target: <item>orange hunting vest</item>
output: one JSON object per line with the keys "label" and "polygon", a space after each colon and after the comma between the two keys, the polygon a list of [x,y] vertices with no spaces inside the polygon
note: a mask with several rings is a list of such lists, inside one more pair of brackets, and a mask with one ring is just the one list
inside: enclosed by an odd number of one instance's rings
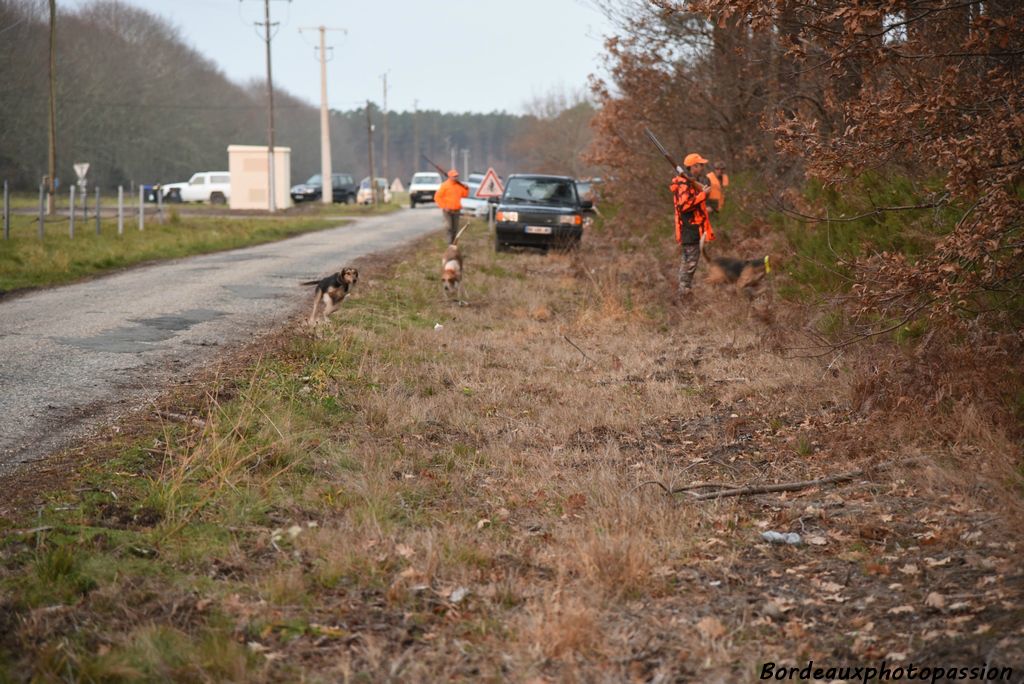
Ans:
{"label": "orange hunting vest", "polygon": [[448,211],[459,211],[461,208],[461,199],[469,195],[467,187],[452,179],[445,180],[436,192],[434,200],[437,206]]}
{"label": "orange hunting vest", "polygon": [[715,172],[710,172],[706,174],[710,184],[710,189],[708,195],[708,199],[713,202],[717,203],[717,209],[720,211],[724,206],[724,195],[723,188],[728,187],[729,183],[728,175],[723,173],[720,181]]}

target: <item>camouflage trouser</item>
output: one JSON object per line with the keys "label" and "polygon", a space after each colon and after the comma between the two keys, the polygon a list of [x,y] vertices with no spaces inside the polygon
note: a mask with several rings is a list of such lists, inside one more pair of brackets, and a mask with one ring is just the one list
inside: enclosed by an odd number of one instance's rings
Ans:
{"label": "camouflage trouser", "polygon": [[460,212],[456,211],[444,210],[444,215],[447,225],[449,244],[454,244],[459,228]]}
{"label": "camouflage trouser", "polygon": [[678,274],[679,286],[679,294],[687,294],[692,291],[692,283],[698,264],[700,253],[700,244],[684,244],[682,247],[682,257]]}

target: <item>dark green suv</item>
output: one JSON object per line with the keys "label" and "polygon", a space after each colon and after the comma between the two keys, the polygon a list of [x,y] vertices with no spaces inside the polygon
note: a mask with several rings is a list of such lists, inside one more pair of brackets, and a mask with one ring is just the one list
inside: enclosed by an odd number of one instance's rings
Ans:
{"label": "dark green suv", "polygon": [[574,179],[570,177],[533,174],[515,174],[510,176],[496,208],[496,251],[503,251],[509,246],[528,246],[546,249],[552,246],[570,248],[578,246],[582,237],[585,212],[592,208],[592,201],[580,199]]}

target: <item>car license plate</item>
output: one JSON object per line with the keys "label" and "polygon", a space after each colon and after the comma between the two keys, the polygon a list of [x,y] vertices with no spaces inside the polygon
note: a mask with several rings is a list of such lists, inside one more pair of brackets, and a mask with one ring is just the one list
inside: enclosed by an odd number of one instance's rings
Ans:
{"label": "car license plate", "polygon": [[552,228],[549,226],[526,226],[525,232],[529,234],[539,234],[548,235],[552,233]]}

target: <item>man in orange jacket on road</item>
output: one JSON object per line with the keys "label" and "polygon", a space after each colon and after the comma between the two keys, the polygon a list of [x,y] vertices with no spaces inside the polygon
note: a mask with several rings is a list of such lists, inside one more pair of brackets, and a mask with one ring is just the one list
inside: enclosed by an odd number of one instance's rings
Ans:
{"label": "man in orange jacket on road", "polygon": [[459,176],[457,169],[452,169],[448,171],[448,179],[442,183],[435,193],[434,201],[443,211],[447,224],[449,244],[453,244],[457,235],[461,208],[461,200],[469,194],[468,187],[458,180]]}
{"label": "man in orange jacket on road", "polygon": [[680,297],[685,298],[691,295],[693,278],[699,262],[701,242],[714,240],[714,236],[709,218],[706,204],[708,187],[697,182],[708,161],[696,152],[686,155],[683,164],[687,168],[672,180],[670,187],[672,193],[675,212],[675,239],[682,247],[682,259],[678,275]]}

